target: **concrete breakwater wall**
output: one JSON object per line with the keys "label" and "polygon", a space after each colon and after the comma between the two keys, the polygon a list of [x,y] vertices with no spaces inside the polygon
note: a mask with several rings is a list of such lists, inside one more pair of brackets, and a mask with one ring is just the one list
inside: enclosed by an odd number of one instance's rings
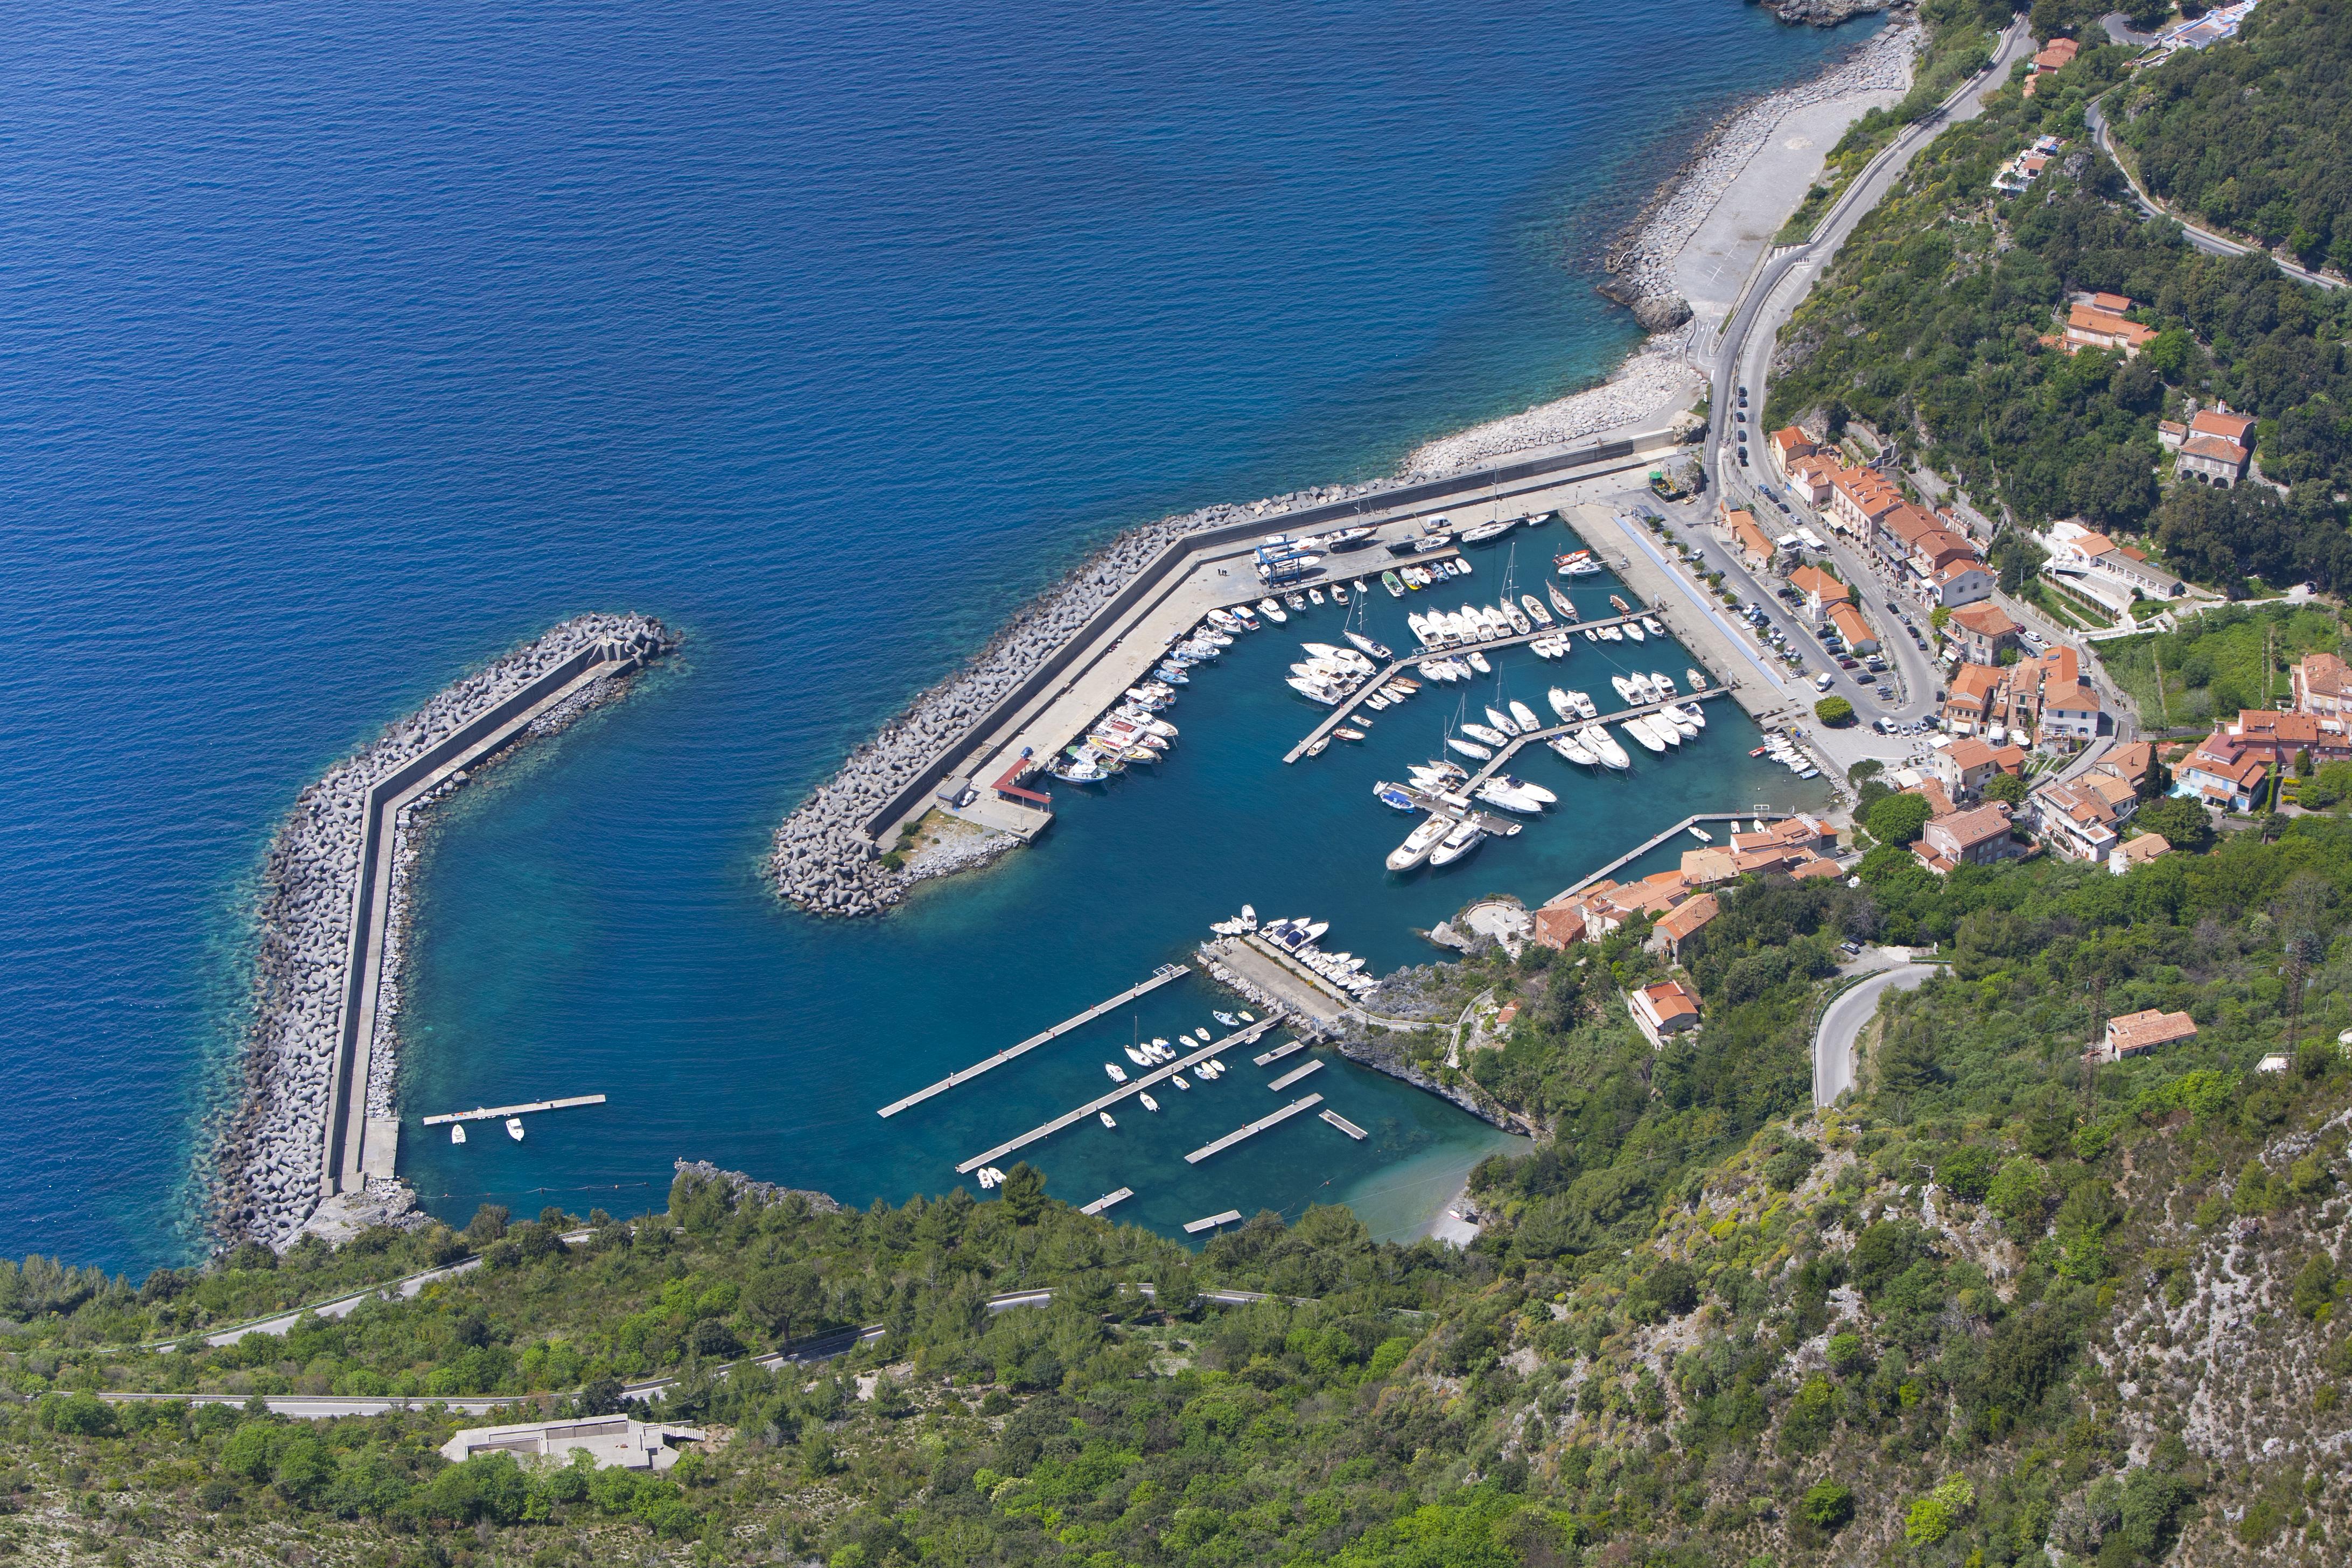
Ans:
{"label": "concrete breakwater wall", "polygon": [[1316,530],[1405,510],[1630,455],[1654,434],[1526,456],[1417,483],[1391,479],[1307,490],[1248,507],[1222,504],[1129,530],[1105,546],[1024,610],[959,672],[923,693],[806,798],[777,828],[769,868],[782,897],[813,913],[851,915],[877,913],[900,901],[910,879],[880,864],[877,836],[966,764],[1008,717],[1058,685],[1092,639],[1092,633],[1179,582],[1200,552],[1240,546],[1265,533]]}
{"label": "concrete breakwater wall", "polygon": [[[622,679],[672,646],[667,631],[648,616],[592,613],[571,619],[449,687],[303,791],[265,855],[251,1026],[243,1058],[243,1098],[215,1147],[210,1226],[218,1237],[287,1245],[330,1196],[362,1197],[371,1173],[389,1188],[397,1134],[392,1104],[394,1053],[389,1047],[417,812],[465,783],[467,768],[531,735],[551,733],[622,689]],[[365,1134],[372,1120],[382,1124],[373,1159]]]}

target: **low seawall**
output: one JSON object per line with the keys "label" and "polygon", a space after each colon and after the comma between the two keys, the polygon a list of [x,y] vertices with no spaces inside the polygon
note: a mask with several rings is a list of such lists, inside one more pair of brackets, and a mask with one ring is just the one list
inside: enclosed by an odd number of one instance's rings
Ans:
{"label": "low seawall", "polygon": [[389,1188],[397,1138],[391,1041],[416,813],[465,782],[467,770],[531,735],[552,733],[623,688],[623,679],[673,645],[667,632],[650,617],[601,614],[578,616],[451,686],[302,792],[265,856],[252,1023],[245,1052],[243,1100],[217,1146],[209,1225],[217,1237],[287,1245],[328,1198],[360,1198],[372,1176]]}
{"label": "low seawall", "polygon": [[769,867],[782,897],[812,912],[845,915],[877,913],[901,900],[908,879],[880,864],[877,837],[978,757],[991,739],[1024,708],[1060,687],[1105,626],[1128,616],[1185,577],[1201,553],[1237,548],[1265,534],[1380,521],[1465,495],[1482,495],[1572,469],[1630,458],[1645,444],[1670,439],[1664,431],[1518,457],[1439,479],[1409,483],[1389,480],[1307,492],[1248,508],[1224,504],[1137,528],[1116,538],[1024,611],[960,672],[923,694],[851,756],[783,821],[776,834]]}

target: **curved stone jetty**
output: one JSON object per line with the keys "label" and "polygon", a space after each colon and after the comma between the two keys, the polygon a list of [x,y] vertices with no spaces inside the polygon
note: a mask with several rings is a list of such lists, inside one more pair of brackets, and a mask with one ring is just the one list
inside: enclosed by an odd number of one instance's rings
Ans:
{"label": "curved stone jetty", "polygon": [[[404,1211],[409,1199],[393,1178],[391,1154],[396,1145],[391,1042],[417,812],[466,783],[467,768],[530,736],[551,734],[626,688],[625,678],[674,645],[659,621],[635,615],[584,614],[455,683],[303,791],[270,844],[264,865],[252,1020],[243,1059],[243,1099],[216,1146],[210,1226],[219,1237],[287,1246],[331,1196],[344,1214],[325,1215],[333,1229]],[[366,1160],[363,1124],[377,1132],[378,1149]]]}

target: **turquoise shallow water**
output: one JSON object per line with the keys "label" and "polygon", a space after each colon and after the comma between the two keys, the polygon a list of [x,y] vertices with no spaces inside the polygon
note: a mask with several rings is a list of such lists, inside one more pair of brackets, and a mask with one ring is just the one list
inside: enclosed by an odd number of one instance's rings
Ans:
{"label": "turquoise shallow water", "polygon": [[[1394,826],[1364,793],[1377,754],[1276,775],[1266,761],[1301,724],[1263,643],[1196,688],[1164,775],[1073,805],[1039,849],[872,926],[823,927],[776,909],[756,878],[768,831],[812,782],[1107,530],[1168,510],[1378,470],[1416,440],[1580,385],[1622,354],[1632,323],[1590,292],[1594,251],[1726,103],[1809,73],[1860,35],[1787,28],[1730,0],[1675,0],[1633,14],[1584,0],[974,10],[913,0],[814,5],[420,3],[394,8],[100,5],[17,19],[0,79],[0,603],[14,637],[0,679],[0,1244],[137,1270],[189,1255],[196,1130],[226,1089],[249,955],[249,883],[270,830],[305,781],[469,667],[579,608],[647,610],[687,633],[686,651],[633,697],[456,803],[425,876],[407,1031],[410,1109],[602,1088],[610,1110],[541,1119],[525,1145],[414,1146],[410,1169],[451,1215],[478,1201],[653,1202],[675,1155],[708,1156],[862,1201],[939,1187],[953,1157],[1101,1082],[1102,1041],[1077,1041],[902,1127],[871,1115],[898,1091],[1132,983],[1241,900],[1330,914],[1349,946],[1391,963],[1420,955],[1410,931],[1490,884],[1539,894],[1722,777],[1700,758],[1578,796],[1547,829],[1399,889],[1369,871]],[[1383,1139],[1361,1151],[1294,1126],[1172,1184],[1166,1152],[1265,1091],[1231,1078],[1184,1115],[1051,1150],[1055,1191],[1082,1198],[1126,1183],[1143,1218],[1375,1189],[1391,1161],[1460,1164],[1487,1134],[1412,1090],[1328,1070],[1333,1100]],[[1198,1021],[1210,998],[1192,987],[1157,996],[1145,1026]]]}

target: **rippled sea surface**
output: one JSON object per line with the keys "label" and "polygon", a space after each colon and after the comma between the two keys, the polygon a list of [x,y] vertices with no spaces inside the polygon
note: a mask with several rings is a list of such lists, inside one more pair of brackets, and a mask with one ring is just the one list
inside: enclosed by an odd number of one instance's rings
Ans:
{"label": "rippled sea surface", "polygon": [[[1283,688],[1271,638],[1226,660],[1172,713],[1185,735],[1159,774],[1073,804],[1037,849],[865,925],[822,926],[777,907],[757,874],[772,826],[853,744],[1108,531],[1170,510],[1378,471],[1417,439],[1575,388],[1622,354],[1632,324],[1591,292],[1592,253],[1727,102],[1807,74],[1861,36],[1786,28],[1735,3],[1084,6],[581,5],[84,7],[17,16],[0,74],[0,1245],[135,1271],[189,1256],[201,1121],[232,1089],[256,868],[272,826],[307,780],[469,667],[581,608],[650,611],[688,640],[627,701],[493,773],[445,813],[422,874],[404,1065],[404,1169],[437,1212],[656,1205],[675,1156],[705,1157],[860,1203],[945,1187],[956,1161],[1108,1086],[1099,1066],[1131,1032],[1173,1034],[1233,1004],[1188,981],[981,1084],[886,1123],[876,1106],[1137,981],[1238,903],[1334,919],[1333,942],[1389,965],[1431,955],[1413,932],[1489,889],[1541,896],[1695,806],[1771,798],[1727,710],[1704,746],[1629,780],[1569,781],[1555,817],[1442,875],[1395,884],[1377,863],[1402,824],[1370,801],[1369,780],[1433,743],[1435,704],[1365,749],[1284,771],[1278,754],[1312,720]],[[1344,1196],[1387,1231],[1410,1229],[1496,1135],[1418,1091],[1334,1064],[1307,1083],[1374,1136],[1360,1145],[1304,1117],[1196,1169],[1181,1153],[1279,1104],[1252,1067],[1036,1152],[1059,1195],[1136,1189],[1119,1213],[1152,1224]],[[413,1125],[441,1108],[596,1090],[613,1100],[452,1150]]]}

